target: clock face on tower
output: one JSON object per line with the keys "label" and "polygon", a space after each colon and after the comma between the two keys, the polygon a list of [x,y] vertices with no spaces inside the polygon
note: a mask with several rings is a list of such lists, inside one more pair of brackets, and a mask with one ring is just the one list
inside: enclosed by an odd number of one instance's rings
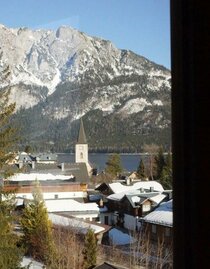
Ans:
{"label": "clock face on tower", "polygon": [[79,150],[83,150],[83,146],[79,146]]}

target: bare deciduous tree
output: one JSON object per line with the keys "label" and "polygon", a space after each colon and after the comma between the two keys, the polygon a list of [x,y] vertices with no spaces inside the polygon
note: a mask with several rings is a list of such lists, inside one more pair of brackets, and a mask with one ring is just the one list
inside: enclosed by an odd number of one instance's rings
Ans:
{"label": "bare deciduous tree", "polygon": [[150,179],[153,180],[154,180],[155,168],[155,158],[154,158],[156,153],[158,152],[159,147],[155,144],[145,144],[143,147],[143,151],[146,153],[148,153],[148,161],[146,165],[147,171],[148,174]]}
{"label": "bare deciduous tree", "polygon": [[51,259],[51,264],[50,269],[82,269],[83,260],[83,256],[82,253],[84,242],[83,244],[78,235],[73,230],[68,228],[68,229],[61,226],[56,226],[53,232],[53,235],[54,243],[56,247],[56,255],[52,256]]}

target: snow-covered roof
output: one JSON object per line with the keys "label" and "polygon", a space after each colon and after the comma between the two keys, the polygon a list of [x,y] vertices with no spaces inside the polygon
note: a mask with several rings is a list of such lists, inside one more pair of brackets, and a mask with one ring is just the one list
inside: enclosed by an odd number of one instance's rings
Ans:
{"label": "snow-covered roof", "polygon": [[66,180],[75,177],[72,175],[67,175],[69,176],[63,175],[54,175],[50,173],[18,173],[8,178],[9,180],[14,181],[32,181],[39,180],[37,181],[50,180]]}
{"label": "snow-covered roof", "polygon": [[126,195],[140,195],[140,191],[138,190],[127,190],[119,193],[115,193],[108,196],[107,199],[112,200],[119,201]]}
{"label": "snow-covered roof", "polygon": [[165,194],[156,194],[158,195],[149,198],[149,200],[153,201],[154,203],[158,204],[162,201],[164,200],[162,199],[166,198],[166,195]]}
{"label": "snow-covered roof", "polygon": [[131,197],[132,202],[135,203],[139,203],[140,201],[140,197],[138,196],[135,196]]}
{"label": "snow-covered roof", "polygon": [[105,206],[104,206],[100,208],[99,209],[101,213],[109,211],[107,210],[109,209]]}
{"label": "snow-covered roof", "polygon": [[24,201],[24,198],[22,197],[16,197],[15,201],[15,205],[18,206],[19,206],[23,205]]}
{"label": "snow-covered roof", "polygon": [[135,239],[130,235],[121,231],[121,230],[115,228],[111,229],[108,233],[109,237],[110,238],[113,245],[123,245],[130,244],[135,242]]}
{"label": "snow-covered roof", "polygon": [[66,227],[70,227],[77,230],[80,233],[86,234],[89,228],[90,229],[91,229],[96,233],[104,232],[105,230],[105,228],[97,225],[95,224],[88,223],[84,221],[76,219],[77,218],[70,218],[66,217],[51,213],[48,214],[50,220],[51,220],[54,225],[60,225]]}
{"label": "snow-covered roof", "polygon": [[158,204],[167,196],[159,193],[161,192],[142,192],[139,190],[128,190],[118,193],[112,194],[107,197],[107,199],[112,200],[119,201],[123,199],[125,195],[126,196],[133,196],[130,198],[133,203],[137,202],[137,203],[141,200],[140,197],[144,197],[149,199],[154,202]]}
{"label": "snow-covered roof", "polygon": [[97,204],[93,202],[91,203],[81,203],[72,199],[65,199],[57,200],[59,199],[55,199],[51,200],[45,200],[45,204],[48,212],[62,212],[66,211],[71,212],[71,211],[75,212],[75,211],[79,212],[83,212],[83,211],[88,213],[88,211],[94,211],[99,212],[99,208]]}
{"label": "snow-covered roof", "polygon": [[158,207],[152,212],[147,215],[143,218],[145,222],[153,223],[156,224],[166,226],[173,227],[173,211],[172,200],[169,200],[169,201],[162,203],[161,203],[159,207]]}
{"label": "snow-covered roof", "polygon": [[100,194],[92,194],[90,195],[89,196],[89,200],[92,201],[97,201],[101,199],[102,197],[102,195]]}
{"label": "snow-covered roof", "polygon": [[109,184],[110,189],[114,192],[112,193],[118,193],[130,190],[137,190],[142,188],[147,189],[153,188],[154,191],[162,191],[164,190],[161,184],[155,181],[139,181],[141,182],[137,182],[132,185],[124,185],[118,182]]}

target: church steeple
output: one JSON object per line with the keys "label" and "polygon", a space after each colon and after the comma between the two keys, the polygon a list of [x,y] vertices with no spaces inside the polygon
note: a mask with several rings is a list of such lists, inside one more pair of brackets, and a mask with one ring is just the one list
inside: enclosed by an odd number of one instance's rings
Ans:
{"label": "church steeple", "polygon": [[88,158],[88,146],[86,137],[84,129],[83,122],[82,118],[81,117],[80,124],[80,128],[79,130],[77,142],[75,146],[75,162],[78,163],[85,163],[88,171],[89,175],[91,175],[92,169],[89,163]]}
{"label": "church steeple", "polygon": [[77,144],[87,144],[87,141],[84,129],[83,122],[82,118],[81,118],[80,122],[80,126],[77,142]]}

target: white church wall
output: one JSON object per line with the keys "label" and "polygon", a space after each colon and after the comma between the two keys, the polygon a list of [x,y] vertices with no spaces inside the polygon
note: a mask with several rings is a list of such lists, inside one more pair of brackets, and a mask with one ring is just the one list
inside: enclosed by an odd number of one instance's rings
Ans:
{"label": "white church wall", "polygon": [[75,149],[76,149],[75,152],[75,162],[78,163],[86,163],[87,165],[88,161],[88,144],[76,144]]}

